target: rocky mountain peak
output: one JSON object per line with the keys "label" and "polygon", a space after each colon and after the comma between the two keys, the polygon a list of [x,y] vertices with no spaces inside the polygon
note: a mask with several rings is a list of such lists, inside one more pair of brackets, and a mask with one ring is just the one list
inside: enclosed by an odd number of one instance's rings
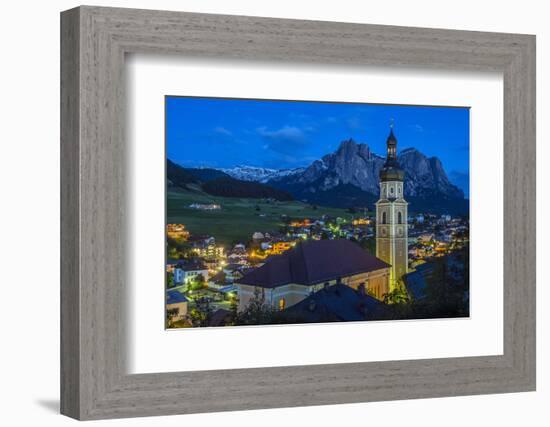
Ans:
{"label": "rocky mountain peak", "polygon": [[349,158],[353,156],[358,155],[368,160],[371,156],[371,152],[368,145],[363,143],[358,143],[351,138],[341,142],[339,147],[335,153],[328,155],[324,157],[329,157],[335,154],[336,156],[344,158]]}
{"label": "rocky mountain peak", "polygon": [[[327,191],[339,186],[351,184],[363,191],[376,195],[379,191],[379,173],[385,161],[385,157],[379,156],[372,152],[367,144],[355,142],[352,138],[341,142],[338,148],[335,152],[326,155],[320,160],[315,161],[301,173],[284,178],[279,181],[279,185],[300,186],[307,186],[309,192]],[[429,194],[440,194],[452,198],[464,198],[464,193],[450,182],[439,159],[435,157],[429,158],[415,148],[407,148],[398,153],[398,162],[405,172],[405,196],[425,196]]]}

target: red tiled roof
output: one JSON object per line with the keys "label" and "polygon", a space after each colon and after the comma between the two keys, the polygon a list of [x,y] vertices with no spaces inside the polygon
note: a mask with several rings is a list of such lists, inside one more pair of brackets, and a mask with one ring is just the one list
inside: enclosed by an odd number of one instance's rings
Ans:
{"label": "red tiled roof", "polygon": [[388,268],[389,264],[371,255],[354,242],[343,239],[335,240],[312,240],[301,242],[292,249],[282,254],[268,258],[264,265],[252,271],[239,280],[238,283],[258,286],[266,288],[273,288],[291,283],[310,285],[362,273]]}

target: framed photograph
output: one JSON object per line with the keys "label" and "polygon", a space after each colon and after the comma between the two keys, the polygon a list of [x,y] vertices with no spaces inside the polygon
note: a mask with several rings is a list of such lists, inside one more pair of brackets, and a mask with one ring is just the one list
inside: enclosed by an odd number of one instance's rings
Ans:
{"label": "framed photograph", "polygon": [[[315,323],[350,321],[469,317],[469,108],[251,99],[231,99],[166,96],[167,266],[166,322],[168,328]],[[349,134],[374,138],[371,145],[341,138]],[[397,134],[410,144],[398,152]],[[451,183],[445,168],[449,173],[458,185]]]}
{"label": "framed photograph", "polygon": [[80,420],[314,405],[535,390],[535,36],[94,7],[84,6],[61,13],[61,162],[62,166],[61,413]]}

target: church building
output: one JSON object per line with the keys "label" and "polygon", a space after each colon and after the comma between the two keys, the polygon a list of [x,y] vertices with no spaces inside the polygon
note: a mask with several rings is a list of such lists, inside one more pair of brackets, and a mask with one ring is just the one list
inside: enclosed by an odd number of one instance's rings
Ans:
{"label": "church building", "polygon": [[239,311],[244,310],[256,293],[260,292],[266,303],[276,309],[283,310],[292,306],[320,291],[336,285],[344,285],[363,293],[367,293],[377,300],[383,300],[384,296],[389,290],[389,265],[361,248],[358,244],[345,239],[333,240],[309,240],[298,243],[295,247],[281,254],[269,257],[265,264],[255,269],[235,282],[239,297]]}
{"label": "church building", "polygon": [[394,290],[400,279],[408,272],[408,248],[407,203],[404,197],[404,172],[399,165],[396,152],[397,142],[392,125],[387,141],[387,156],[386,161],[380,172],[380,197],[376,204],[376,256],[390,265],[390,290]]}

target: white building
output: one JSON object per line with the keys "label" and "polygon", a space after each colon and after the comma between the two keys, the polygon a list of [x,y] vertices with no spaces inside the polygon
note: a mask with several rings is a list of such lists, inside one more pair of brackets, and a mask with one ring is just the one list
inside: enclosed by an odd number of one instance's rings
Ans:
{"label": "white building", "polygon": [[254,232],[252,236],[253,240],[260,240],[264,239],[264,234],[260,232]]}
{"label": "white building", "polygon": [[187,262],[183,262],[177,265],[174,269],[174,284],[177,285],[186,284],[190,282],[199,275],[202,275],[205,281],[209,280],[209,275],[207,267],[203,263],[194,261]]}

